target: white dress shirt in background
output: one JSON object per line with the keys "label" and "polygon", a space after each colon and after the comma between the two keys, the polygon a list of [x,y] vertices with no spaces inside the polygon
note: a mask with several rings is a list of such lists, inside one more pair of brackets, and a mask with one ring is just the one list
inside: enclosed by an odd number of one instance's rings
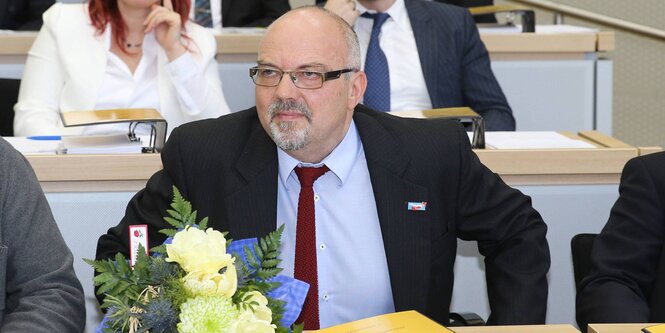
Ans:
{"label": "white dress shirt in background", "polygon": [[[431,109],[432,105],[426,85],[414,36],[410,21],[405,7],[404,0],[398,0],[386,11],[391,17],[383,24],[380,36],[380,46],[386,56],[390,72],[391,111],[402,111]],[[365,67],[365,60],[373,24],[373,19],[360,16],[356,22],[354,28],[358,36],[360,44],[362,69]],[[362,13],[369,11],[356,0],[356,8]],[[369,10],[372,14],[377,11]]]}

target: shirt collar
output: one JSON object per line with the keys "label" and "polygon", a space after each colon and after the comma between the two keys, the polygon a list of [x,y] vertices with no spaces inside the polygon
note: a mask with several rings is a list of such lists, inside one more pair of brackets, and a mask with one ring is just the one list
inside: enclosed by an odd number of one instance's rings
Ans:
{"label": "shirt collar", "polygon": [[[408,19],[408,14],[405,5],[404,0],[396,0],[390,8],[385,12],[389,14],[391,19],[396,23],[399,27],[408,29],[410,23]],[[370,10],[361,5],[357,0],[356,2],[356,8],[361,14],[366,12],[373,13],[377,12],[374,10]],[[359,19],[370,20],[370,18],[365,18],[361,16]]]}
{"label": "shirt collar", "polygon": [[295,167],[299,166],[310,167],[317,167],[325,164],[332,172],[336,177],[339,185],[343,185],[348,178],[355,162],[362,151],[362,146],[359,134],[353,120],[348,130],[342,141],[334,148],[332,152],[319,163],[314,164],[302,162],[292,157],[280,148],[277,148],[278,160],[278,167],[279,177],[282,182],[282,186],[287,187],[289,176],[297,177],[293,171]]}

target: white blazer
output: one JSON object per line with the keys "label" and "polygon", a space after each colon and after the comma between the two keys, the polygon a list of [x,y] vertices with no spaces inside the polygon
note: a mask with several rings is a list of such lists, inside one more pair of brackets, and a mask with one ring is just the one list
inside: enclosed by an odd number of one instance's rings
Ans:
{"label": "white blazer", "polygon": [[[18,101],[14,108],[15,112],[14,131],[16,136],[45,135],[76,135],[82,133],[83,127],[64,128],[60,119],[59,111],[93,110],[99,93],[107,62],[107,53],[103,36],[97,34],[89,18],[87,4],[67,4],[57,3],[44,13],[44,24],[29,52],[21,84]],[[158,51],[158,91],[161,116],[167,120],[169,131],[183,123],[200,119],[217,117],[230,112],[224,97],[215,58],[216,44],[214,37],[209,30],[187,21],[186,28],[190,52],[207,82],[208,90],[204,100],[197,103],[183,101],[171,80],[165,65],[169,62],[165,53],[160,47]]]}

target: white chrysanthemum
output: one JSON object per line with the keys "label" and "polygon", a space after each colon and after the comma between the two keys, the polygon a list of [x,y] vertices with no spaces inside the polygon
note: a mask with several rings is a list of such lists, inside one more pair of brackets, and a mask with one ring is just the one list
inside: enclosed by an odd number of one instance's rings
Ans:
{"label": "white chrysanthemum", "polygon": [[229,298],[220,296],[208,296],[204,297],[195,297],[182,304],[180,308],[180,323],[177,324],[178,333],[210,333],[229,332],[230,327],[235,324],[239,315],[238,311]]}

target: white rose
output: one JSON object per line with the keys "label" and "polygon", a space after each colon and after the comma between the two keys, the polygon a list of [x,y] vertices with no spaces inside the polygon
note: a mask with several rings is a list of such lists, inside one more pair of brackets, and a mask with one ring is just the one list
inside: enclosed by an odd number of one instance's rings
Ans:
{"label": "white rose", "polygon": [[166,261],[171,262],[176,262],[188,273],[195,273],[203,275],[210,275],[218,273],[223,267],[233,267],[234,258],[229,254],[226,253],[226,240],[221,232],[208,228],[205,232],[194,227],[189,227],[176,233],[171,244],[166,244],[167,256]]}

